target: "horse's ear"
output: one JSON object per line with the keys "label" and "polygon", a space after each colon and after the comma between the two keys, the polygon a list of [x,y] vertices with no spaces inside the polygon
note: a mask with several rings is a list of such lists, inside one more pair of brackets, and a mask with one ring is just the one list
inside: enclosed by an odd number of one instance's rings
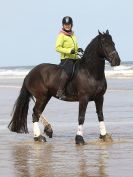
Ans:
{"label": "horse's ear", "polygon": [[106,30],[106,34],[109,35],[109,30]]}
{"label": "horse's ear", "polygon": [[98,30],[99,35],[102,35],[102,33]]}

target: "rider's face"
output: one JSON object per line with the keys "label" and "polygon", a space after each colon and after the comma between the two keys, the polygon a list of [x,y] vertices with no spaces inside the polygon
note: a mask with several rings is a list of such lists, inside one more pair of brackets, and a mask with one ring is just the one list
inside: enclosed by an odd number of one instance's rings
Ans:
{"label": "rider's face", "polygon": [[72,25],[70,24],[65,24],[64,23],[63,28],[68,31],[72,29]]}

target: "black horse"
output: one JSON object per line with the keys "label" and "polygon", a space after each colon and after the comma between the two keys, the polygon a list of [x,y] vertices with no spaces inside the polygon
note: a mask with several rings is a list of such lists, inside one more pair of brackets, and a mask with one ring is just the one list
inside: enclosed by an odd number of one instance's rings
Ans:
{"label": "black horse", "polygon": [[[94,101],[96,106],[96,110],[98,117],[100,129],[100,138],[104,140],[107,134],[104,123],[103,108],[104,94],[106,91],[107,85],[104,71],[105,69],[105,60],[107,60],[112,66],[116,66],[120,65],[120,58],[116,50],[115,45],[110,34],[107,29],[106,33],[99,33],[90,43],[87,47],[81,59],[78,60],[75,67],[75,71],[72,79],[67,85],[65,91],[65,97],[64,101],[79,101],[78,130],[75,138],[76,144],[84,144],[83,133],[83,127],[87,105],[89,101]],[[41,135],[40,130],[38,126],[38,122],[40,117],[42,118],[42,113],[45,107],[52,96],[55,97],[57,92],[60,80],[60,76],[62,68],[58,65],[52,64],[40,64],[31,70],[25,78],[21,89],[20,94],[15,104],[14,109],[13,116],[11,121],[8,126],[11,131],[19,133],[28,133],[27,122],[27,117],[29,106],[30,97],[35,101],[35,105],[33,109],[33,119],[34,141],[46,141],[45,137]],[[46,126],[44,132],[50,137],[52,137],[52,129],[50,125],[46,119],[42,119],[42,120]]]}

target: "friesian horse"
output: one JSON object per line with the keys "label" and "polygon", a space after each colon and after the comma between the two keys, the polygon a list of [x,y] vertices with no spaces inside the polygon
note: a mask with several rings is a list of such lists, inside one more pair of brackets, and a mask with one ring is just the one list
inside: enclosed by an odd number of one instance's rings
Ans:
{"label": "friesian horse", "polygon": [[[85,118],[86,109],[89,101],[94,101],[95,103],[97,116],[98,116],[100,132],[100,138],[105,140],[107,134],[104,122],[103,109],[104,94],[106,93],[107,85],[104,71],[105,69],[105,59],[113,66],[119,66],[121,61],[111,36],[108,30],[104,33],[98,31],[98,35],[94,38],[86,48],[82,57],[76,62],[75,69],[72,80],[67,84],[65,91],[65,97],[64,101],[79,101],[78,128],[75,139],[76,144],[84,144],[85,142],[83,136],[83,126]],[[29,106],[30,97],[35,101],[35,105],[33,109],[32,117],[33,119],[33,123],[34,141],[41,141],[46,142],[46,137],[42,136],[39,127],[39,118],[45,125],[44,133],[50,137],[52,137],[53,130],[52,130],[51,126],[46,119],[42,117],[42,113],[52,96],[55,97],[57,92],[60,80],[60,76],[62,68],[58,65],[46,63],[35,66],[24,78],[23,84],[18,97],[14,106],[12,119],[8,126],[11,131],[19,133],[28,133],[27,122],[27,117]]]}

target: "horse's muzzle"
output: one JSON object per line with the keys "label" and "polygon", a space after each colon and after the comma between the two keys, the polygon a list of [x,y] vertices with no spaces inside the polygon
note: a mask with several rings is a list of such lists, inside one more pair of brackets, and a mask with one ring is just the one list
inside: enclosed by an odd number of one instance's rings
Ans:
{"label": "horse's muzzle", "polygon": [[121,62],[120,58],[117,52],[113,53],[110,57],[110,62],[111,66],[119,66]]}

